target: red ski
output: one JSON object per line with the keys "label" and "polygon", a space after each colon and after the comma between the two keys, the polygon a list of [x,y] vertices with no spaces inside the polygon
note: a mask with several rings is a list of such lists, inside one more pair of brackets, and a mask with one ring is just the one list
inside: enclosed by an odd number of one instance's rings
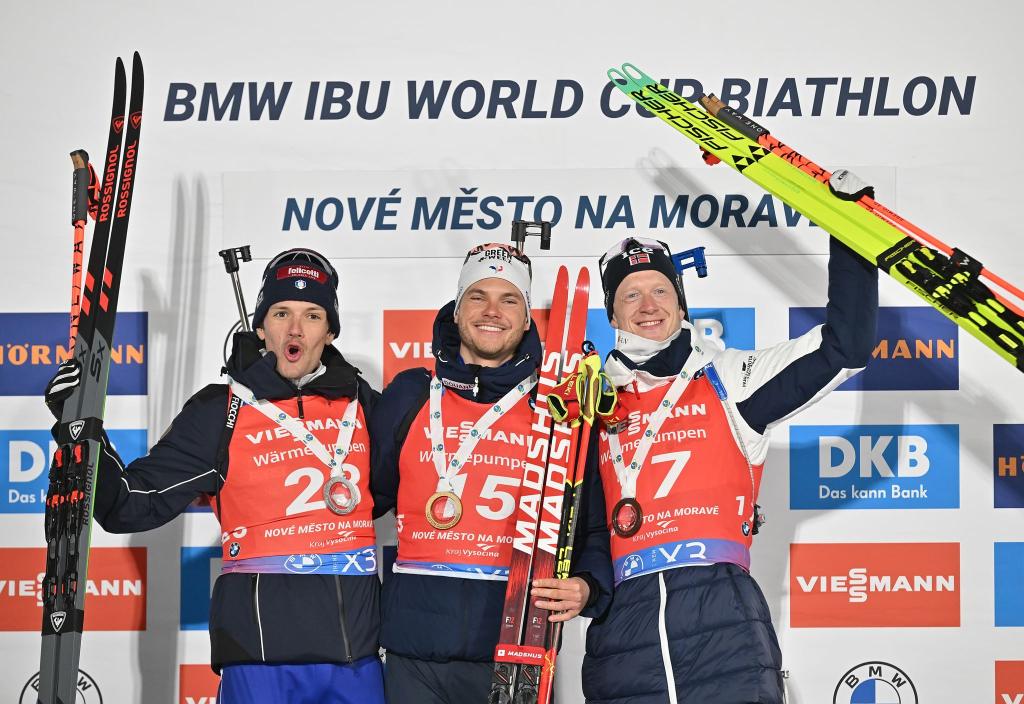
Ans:
{"label": "red ski", "polygon": [[581,359],[589,298],[589,271],[585,268],[578,273],[571,308],[567,309],[568,297],[568,270],[563,266],[558,271],[545,341],[527,461],[519,497],[517,522],[499,641],[495,651],[495,668],[488,704],[524,704],[536,702],[541,671],[548,651],[548,612],[533,606],[529,597],[531,579],[553,576],[563,514],[563,500],[569,467],[575,455],[577,435],[568,425],[552,422],[546,397],[561,380],[573,372]]}

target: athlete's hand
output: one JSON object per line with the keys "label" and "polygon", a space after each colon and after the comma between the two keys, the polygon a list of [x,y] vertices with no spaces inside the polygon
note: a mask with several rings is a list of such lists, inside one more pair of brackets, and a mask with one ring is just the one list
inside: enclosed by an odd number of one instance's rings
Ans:
{"label": "athlete's hand", "polygon": [[77,360],[71,359],[59,366],[55,375],[49,382],[46,388],[44,398],[47,407],[57,420],[61,421],[64,402],[70,397],[81,381],[81,366]]}
{"label": "athlete's hand", "polygon": [[567,621],[578,615],[588,602],[590,594],[590,589],[588,583],[580,577],[574,577],[567,579],[559,579],[549,578],[532,580],[532,593],[537,607],[556,612],[548,617],[549,622],[562,622]]}

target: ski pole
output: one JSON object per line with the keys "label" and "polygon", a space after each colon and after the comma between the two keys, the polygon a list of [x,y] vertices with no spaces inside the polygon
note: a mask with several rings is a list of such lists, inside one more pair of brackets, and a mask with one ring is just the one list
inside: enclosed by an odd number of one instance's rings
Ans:
{"label": "ski pole", "polygon": [[234,293],[240,317],[241,329],[246,332],[251,332],[248,315],[238,274],[239,268],[239,262],[251,262],[250,245],[222,250],[218,253],[223,259],[226,271],[231,276]]}
{"label": "ski pole", "polygon": [[90,207],[90,188],[96,176],[89,161],[88,153],[81,149],[70,153],[74,168],[72,200],[72,224],[74,228],[69,340],[69,355],[74,348],[81,310],[81,291],[85,230]]}

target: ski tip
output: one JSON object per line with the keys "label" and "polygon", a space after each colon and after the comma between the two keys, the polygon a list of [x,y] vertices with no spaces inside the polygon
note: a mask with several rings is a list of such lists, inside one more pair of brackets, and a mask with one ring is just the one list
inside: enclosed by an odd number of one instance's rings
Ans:
{"label": "ski tip", "polygon": [[618,86],[625,86],[630,82],[626,75],[618,68],[613,67],[607,70],[606,74],[610,81]]}
{"label": "ski tip", "polygon": [[[621,68],[622,73],[632,82],[642,82],[651,80],[645,73],[632,63],[624,63]],[[634,76],[632,72],[636,72]]]}
{"label": "ski tip", "polygon": [[136,50],[133,54],[133,71],[142,71],[142,62],[140,53]]}

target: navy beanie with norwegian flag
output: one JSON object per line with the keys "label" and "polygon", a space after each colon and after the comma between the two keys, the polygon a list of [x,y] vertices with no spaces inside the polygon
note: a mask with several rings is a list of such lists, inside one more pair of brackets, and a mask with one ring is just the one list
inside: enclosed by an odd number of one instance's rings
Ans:
{"label": "navy beanie with norwegian flag", "polygon": [[655,247],[651,241],[641,241],[631,238],[626,238],[617,245],[615,253],[606,254],[601,263],[601,279],[607,316],[610,322],[614,313],[614,297],[619,286],[628,275],[639,271],[652,270],[662,273],[669,281],[676,293],[684,315],[688,315],[686,301],[667,245],[659,241]]}
{"label": "navy beanie with norwegian flag", "polygon": [[297,248],[283,252],[271,260],[264,271],[262,284],[255,308],[252,325],[254,329],[262,327],[263,320],[272,305],[285,301],[300,301],[313,303],[325,309],[330,331],[336,338],[340,331],[340,322],[337,291],[339,281],[337,272],[327,259],[313,250]]}

